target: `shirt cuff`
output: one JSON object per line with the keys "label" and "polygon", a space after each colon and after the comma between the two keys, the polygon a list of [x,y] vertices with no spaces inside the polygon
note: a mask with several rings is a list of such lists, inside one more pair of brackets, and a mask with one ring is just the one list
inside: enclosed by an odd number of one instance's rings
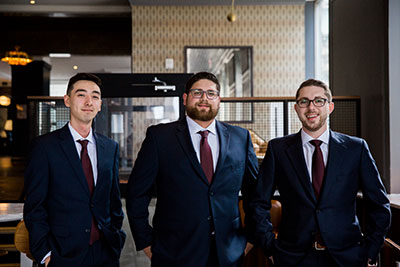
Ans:
{"label": "shirt cuff", "polygon": [[41,264],[45,264],[45,260],[49,257],[51,256],[51,251],[49,251],[43,258],[41,262],[39,263]]}

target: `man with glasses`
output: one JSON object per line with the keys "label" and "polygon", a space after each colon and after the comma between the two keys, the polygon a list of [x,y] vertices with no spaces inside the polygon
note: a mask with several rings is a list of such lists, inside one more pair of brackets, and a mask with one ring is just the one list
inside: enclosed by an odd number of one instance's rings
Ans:
{"label": "man with glasses", "polygon": [[[376,266],[378,254],[390,225],[390,205],[378,171],[366,142],[362,139],[331,131],[328,126],[328,118],[334,109],[331,92],[323,82],[310,79],[301,84],[296,94],[296,103],[294,107],[303,127],[298,133],[271,140],[259,173],[256,189],[250,201],[248,214],[256,236],[255,243],[263,248],[267,255],[272,255],[276,266],[325,267],[342,266],[355,267]],[[275,239],[270,221],[270,200],[277,188],[282,205],[282,218],[277,239]],[[364,227],[362,232],[356,213],[356,198],[360,190],[367,208]]]}
{"label": "man with glasses", "polygon": [[[187,83],[183,99],[187,116],[180,121],[149,127],[129,180],[127,194],[127,212],[137,251],[142,249],[151,260],[152,266],[191,267],[221,267],[240,266],[246,247],[246,238],[240,222],[238,203],[240,190],[244,199],[248,198],[258,172],[258,166],[249,132],[239,127],[229,125],[215,120],[220,106],[220,84],[212,73],[200,72],[191,77]],[[151,199],[151,190],[155,183],[157,194],[157,202],[152,227],[149,223],[148,205]]]}

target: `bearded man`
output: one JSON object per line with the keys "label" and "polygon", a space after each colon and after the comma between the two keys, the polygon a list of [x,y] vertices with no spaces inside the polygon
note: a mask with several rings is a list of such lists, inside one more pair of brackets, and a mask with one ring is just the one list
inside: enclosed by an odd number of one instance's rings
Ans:
{"label": "bearded man", "polygon": [[[152,266],[228,267],[241,266],[243,256],[251,246],[247,245],[245,232],[241,227],[238,204],[240,190],[244,199],[249,197],[258,172],[258,166],[249,132],[239,127],[229,125],[215,120],[220,106],[220,84],[212,73],[202,72],[194,75],[187,82],[183,99],[187,116],[179,121],[149,127],[129,179],[127,194],[127,213],[137,250],[143,250],[151,260]],[[157,193],[157,202],[152,227],[149,223],[148,205],[151,199],[151,188],[155,184]]]}
{"label": "bearded man", "polygon": [[[255,191],[251,198],[247,215],[254,228],[256,244],[262,247],[267,255],[272,255],[276,267],[336,267],[340,266],[357,267],[376,266],[378,254],[390,225],[390,204],[377,168],[365,140],[329,130],[328,117],[334,109],[331,91],[323,82],[313,79],[309,79],[301,84],[296,94],[295,110],[302,124],[302,128],[298,133],[275,139],[270,141],[260,172]],[[282,216],[277,240],[272,230],[269,211],[271,206],[270,201],[276,188],[279,192],[282,208]],[[356,198],[360,190],[367,207],[365,228],[361,229],[356,213]]]}

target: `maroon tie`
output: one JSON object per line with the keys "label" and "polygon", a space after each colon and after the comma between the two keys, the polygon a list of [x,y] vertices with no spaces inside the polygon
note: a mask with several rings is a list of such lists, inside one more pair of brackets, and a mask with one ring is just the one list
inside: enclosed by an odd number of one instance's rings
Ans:
{"label": "maroon tie", "polygon": [[204,172],[209,182],[209,184],[211,184],[213,176],[213,161],[211,149],[208,143],[207,139],[209,132],[207,129],[206,131],[202,131],[198,132],[201,136],[202,138],[200,144],[200,161]]}
{"label": "maroon tie", "polygon": [[[94,185],[94,178],[93,171],[90,159],[88,153],[87,146],[89,141],[87,140],[78,140],[82,147],[81,154],[81,161],[83,169],[88,185],[90,193],[90,196],[92,196]],[[96,241],[99,239],[100,235],[99,229],[97,227],[95,220],[92,215],[92,219],[91,232],[89,244],[91,245]]]}
{"label": "maroon tie", "polygon": [[324,175],[325,168],[324,164],[322,150],[321,152],[320,146],[323,142],[319,140],[311,140],[310,142],[314,147],[315,145],[315,150],[313,154],[312,163],[312,184],[317,200],[319,197],[322,186]]}

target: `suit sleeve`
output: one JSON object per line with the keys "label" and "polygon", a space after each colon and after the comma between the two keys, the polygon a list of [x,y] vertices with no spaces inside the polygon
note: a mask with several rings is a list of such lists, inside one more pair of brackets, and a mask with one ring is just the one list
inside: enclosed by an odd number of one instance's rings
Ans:
{"label": "suit sleeve", "polygon": [[377,167],[366,142],[362,139],[362,148],[361,157],[360,174],[362,182],[361,187],[362,187],[363,197],[365,201],[367,209],[367,215],[366,230],[365,232],[368,250],[368,257],[375,260],[383,244],[385,236],[390,226],[391,216],[390,203],[386,195],[385,188],[381,180]]}
{"label": "suit sleeve", "polygon": [[24,184],[26,196],[24,207],[24,220],[29,233],[29,237],[30,249],[36,261],[41,262],[44,257],[50,250],[48,242],[48,237],[49,229],[47,207],[47,197],[49,182],[49,173],[48,158],[42,145],[36,138],[32,144],[30,153],[29,162],[26,170]]}
{"label": "suit sleeve", "polygon": [[151,200],[151,190],[156,178],[158,170],[158,162],[157,147],[152,132],[151,126],[147,131],[145,140],[143,142],[129,179],[127,191],[127,212],[131,230],[138,251],[144,249],[152,244],[153,236],[153,230],[149,223],[149,216],[148,207]]}
{"label": "suit sleeve", "polygon": [[247,155],[245,165],[245,170],[241,190],[243,202],[243,206],[245,214],[245,226],[246,236],[249,243],[254,243],[253,230],[249,223],[247,227],[247,218],[250,216],[246,215],[250,212],[248,204],[253,192],[257,181],[258,169],[258,161],[254,151],[254,149],[249,132],[247,131],[246,141],[247,145]]}
{"label": "suit sleeve", "polygon": [[123,222],[124,215],[123,213],[120,193],[119,186],[119,151],[118,144],[115,145],[114,159],[113,170],[112,185],[110,197],[110,207],[111,225],[112,229],[111,230],[113,234],[116,237],[114,245],[113,243],[112,245],[117,255],[121,253],[125,240],[126,236],[125,231],[121,230]]}
{"label": "suit sleeve", "polygon": [[273,142],[269,142],[267,151],[262,164],[260,170],[255,187],[249,199],[248,208],[248,212],[249,216],[246,216],[246,224],[251,228],[252,236],[254,244],[261,247],[266,255],[271,255],[273,251],[271,251],[275,237],[272,226],[270,217],[271,199],[275,190],[274,180],[275,182],[275,162],[273,150]]}

